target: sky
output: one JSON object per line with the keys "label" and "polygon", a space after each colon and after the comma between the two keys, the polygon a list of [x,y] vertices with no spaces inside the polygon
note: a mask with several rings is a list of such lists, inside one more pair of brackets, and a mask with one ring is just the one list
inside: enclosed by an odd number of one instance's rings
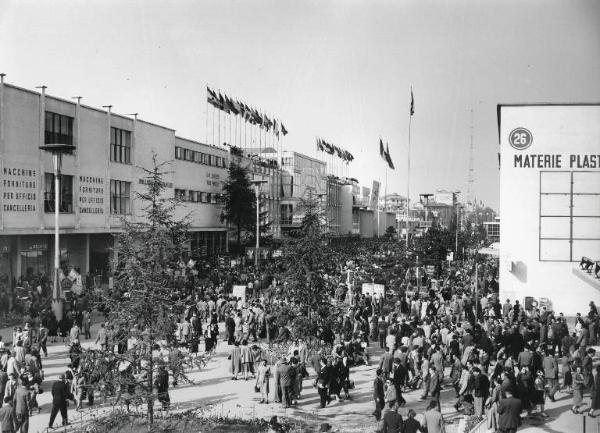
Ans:
{"label": "sky", "polygon": [[212,109],[206,105],[206,84],[282,120],[289,132],[282,142],[283,148],[315,156],[315,137],[320,137],[353,153],[356,158],[347,170],[365,186],[370,187],[373,180],[386,181],[386,165],[379,155],[379,137],[388,143],[396,169],[387,171],[387,191],[406,195],[407,183],[410,89],[414,91],[415,113],[411,120],[410,184],[411,198],[440,189],[468,192],[470,136],[473,140],[473,196],[498,210],[499,202],[498,138],[496,108],[499,103],[569,102],[600,102],[600,2],[596,0],[368,0],[303,1],[274,0],[160,1],[150,0],[3,0],[0,4],[0,72],[6,73],[6,82],[26,88],[47,85],[47,94],[64,98],[83,96],[82,103],[92,106],[112,105],[116,114],[139,113],[139,118],[175,129],[178,136],[203,142],[212,140]]}

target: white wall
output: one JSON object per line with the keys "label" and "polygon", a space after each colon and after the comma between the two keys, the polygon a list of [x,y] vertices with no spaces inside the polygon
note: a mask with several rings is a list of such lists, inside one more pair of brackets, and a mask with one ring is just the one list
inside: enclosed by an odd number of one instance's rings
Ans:
{"label": "white wall", "polygon": [[[501,155],[500,196],[501,233],[500,288],[502,301],[506,298],[523,300],[525,296],[544,297],[551,299],[555,310],[570,314],[586,312],[589,300],[600,300],[600,292],[591,285],[574,275],[573,269],[577,267],[582,254],[600,261],[600,218],[571,219],[571,197],[573,197],[573,216],[581,215],[600,216],[600,196],[589,195],[600,191],[600,106],[546,106],[500,106],[498,114]],[[529,130],[533,139],[529,148],[519,150],[511,146],[509,135],[519,127]],[[594,238],[599,240],[568,242],[571,235],[570,220],[575,220],[573,238]],[[571,155],[588,158],[588,167],[577,166],[577,159],[571,162]],[[552,237],[564,238],[568,240],[539,240]],[[534,168],[524,163],[535,159]],[[572,175],[574,180],[572,196],[570,180]],[[541,155],[541,167],[535,155]],[[555,217],[540,218],[544,215],[555,215]],[[584,192],[588,195],[577,195]]]}

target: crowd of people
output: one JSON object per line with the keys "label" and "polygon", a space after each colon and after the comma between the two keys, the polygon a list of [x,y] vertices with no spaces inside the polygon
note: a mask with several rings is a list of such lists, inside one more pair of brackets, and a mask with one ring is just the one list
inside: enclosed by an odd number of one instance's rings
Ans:
{"label": "crowd of people", "polygon": [[[248,389],[259,395],[261,404],[280,403],[285,409],[299,405],[307,386],[315,388],[319,396],[318,406],[323,409],[333,401],[352,402],[352,369],[359,364],[371,365],[373,357],[378,356],[373,381],[374,416],[384,432],[442,431],[444,421],[439,407],[443,390],[451,390],[457,411],[486,418],[490,431],[513,432],[520,426],[522,412],[542,418],[546,416],[544,403],[562,393],[572,394],[572,412],[582,412],[584,394],[591,397],[588,415],[594,418],[600,408],[600,375],[593,372],[594,345],[600,337],[599,314],[592,301],[587,315],[578,315],[572,323],[548,306],[525,308],[516,300],[500,299],[494,266],[477,281],[472,277],[472,261],[440,271],[437,280],[401,265],[398,243],[371,242],[356,243],[338,249],[332,260],[321,269],[336,304],[343,312],[336,320],[322,323],[314,337],[297,336],[292,326],[273,313],[287,282],[280,279],[277,262],[264,263],[260,269],[215,267],[191,278],[182,274],[177,282],[183,289],[187,307],[181,317],[174,317],[176,348],[158,342],[150,348],[147,329],[122,330],[108,322],[101,324],[95,338],[91,334],[93,304],[85,293],[74,298],[59,324],[50,309],[42,309],[34,319],[15,329],[10,349],[1,342],[0,400],[6,403],[0,411],[0,423],[5,413],[12,412],[14,425],[22,428],[38,406],[35,398],[43,389],[43,355],[47,357],[47,343],[61,337],[69,347],[70,364],[51,389],[53,399],[49,427],[60,411],[65,425],[68,421],[66,403],[70,398],[80,410],[85,400],[94,405],[94,394],[111,397],[127,406],[140,403],[143,392],[154,393],[164,411],[170,407],[169,388],[184,379],[189,359],[206,362],[221,339],[228,348],[231,379],[248,381]],[[149,371],[122,354],[150,350],[156,363],[151,387],[146,384]],[[406,408],[406,393],[413,393],[426,403],[427,410],[418,416],[413,408]],[[233,296],[233,285],[247,286],[244,296]],[[83,351],[80,340],[91,340],[96,348]],[[375,283],[383,283],[387,291],[375,291]],[[372,291],[362,291],[362,283],[371,283]]]}

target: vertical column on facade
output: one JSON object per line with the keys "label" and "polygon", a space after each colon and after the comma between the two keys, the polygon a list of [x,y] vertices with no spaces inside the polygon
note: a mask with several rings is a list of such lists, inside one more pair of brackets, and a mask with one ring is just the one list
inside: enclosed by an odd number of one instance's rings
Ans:
{"label": "vertical column on facade", "polygon": [[86,232],[85,237],[85,251],[84,268],[82,274],[83,275],[87,275],[90,271],[90,234]]}
{"label": "vertical column on facade", "polygon": [[[39,158],[38,156],[39,163],[37,180],[38,178],[38,212],[40,228],[42,231],[45,227],[44,222],[44,186],[45,182],[44,165],[44,161],[45,159],[43,150],[39,149]],[[41,89],[40,96],[39,128],[39,138],[38,147],[44,145],[45,121],[45,91],[47,87],[45,85],[38,87]],[[55,191],[55,195],[60,192]]]}
{"label": "vertical column on facade", "polygon": [[[16,238],[16,267],[14,275],[17,276],[20,274],[20,271],[22,267],[21,246],[21,235],[17,235]],[[12,288],[12,283],[11,286]]]}
{"label": "vertical column on facade", "polygon": [[102,106],[107,109],[107,125],[106,136],[104,145],[105,153],[104,151],[105,159],[105,179],[107,183],[108,188],[105,188],[104,198],[106,203],[108,203],[108,212],[105,213],[105,225],[106,229],[110,229],[111,205],[110,199],[111,189],[110,168],[111,126],[111,113],[112,105]]}
{"label": "vertical column on facade", "polygon": [[[5,127],[4,108],[4,78],[6,74],[0,72],[0,173],[3,173],[5,147],[4,144],[4,131]],[[0,230],[4,230],[4,221],[3,198],[3,194],[0,194]]]}
{"label": "vertical column on facade", "polygon": [[136,161],[135,154],[136,156],[136,144],[137,120],[138,113],[133,113],[133,124],[131,138],[130,160],[132,167],[135,167]]}
{"label": "vertical column on facade", "polygon": [[80,228],[80,207],[79,203],[80,197],[80,156],[81,152],[80,145],[80,120],[81,106],[80,104],[81,96],[74,97],[77,101],[76,105],[75,118],[75,174],[74,178],[75,208],[75,228],[78,229]]}

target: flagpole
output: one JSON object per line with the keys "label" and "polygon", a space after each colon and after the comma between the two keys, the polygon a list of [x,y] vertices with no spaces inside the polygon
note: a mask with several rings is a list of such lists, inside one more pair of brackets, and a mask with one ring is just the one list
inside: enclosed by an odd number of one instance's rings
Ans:
{"label": "flagpole", "polygon": [[384,201],[384,224],[387,224],[387,194],[388,174],[388,166],[386,166],[385,173],[385,182]]}
{"label": "flagpole", "polygon": [[206,116],[205,137],[205,143],[208,144],[208,128],[209,120],[208,122],[209,112],[208,93],[208,86],[206,85],[207,92],[206,101],[206,113],[205,118]]}
{"label": "flagpole", "polygon": [[[409,117],[408,138],[407,161],[407,186],[406,209],[406,254],[409,250],[409,237],[410,233],[409,218],[410,196],[410,161],[411,139],[411,134],[412,112],[412,107],[410,112],[409,110]],[[412,86],[411,88],[411,99],[412,97]]]}
{"label": "flagpole", "polygon": [[212,144],[214,147],[215,143],[215,115],[214,117],[215,112],[215,108],[213,105],[212,116]]}
{"label": "flagpole", "polygon": [[[379,195],[380,191],[379,189],[376,203],[377,219],[377,237],[379,240],[380,236],[380,218],[379,199]],[[380,178],[378,178],[378,181],[380,185]]]}

